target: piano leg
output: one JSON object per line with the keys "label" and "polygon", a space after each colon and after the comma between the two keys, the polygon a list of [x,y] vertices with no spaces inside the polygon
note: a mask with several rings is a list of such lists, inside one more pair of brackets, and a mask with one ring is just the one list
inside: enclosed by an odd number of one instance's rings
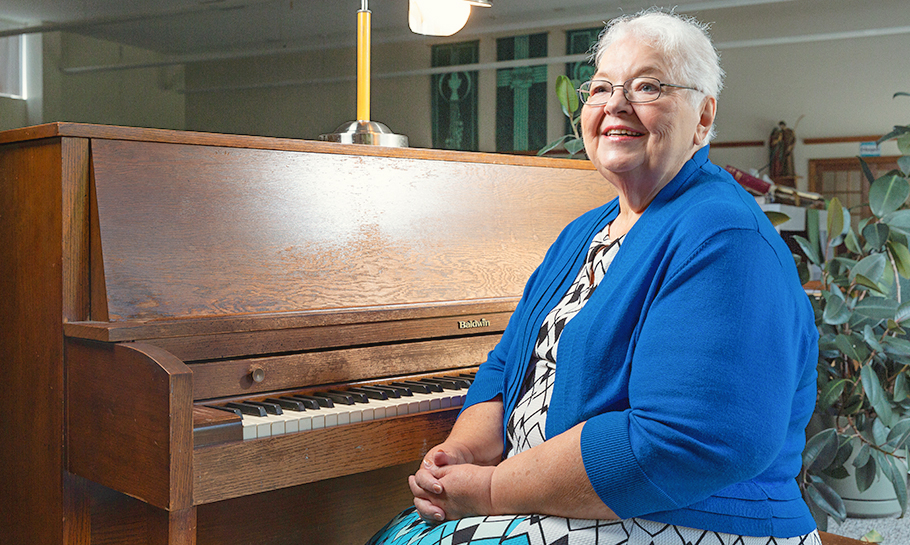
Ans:
{"label": "piano leg", "polygon": [[69,545],[89,545],[91,541],[91,525],[89,483],[83,478],[63,470],[64,504],[64,544]]}
{"label": "piano leg", "polygon": [[196,545],[196,507],[191,507],[183,510],[167,512],[149,505],[150,517],[149,531],[150,535],[149,545]]}

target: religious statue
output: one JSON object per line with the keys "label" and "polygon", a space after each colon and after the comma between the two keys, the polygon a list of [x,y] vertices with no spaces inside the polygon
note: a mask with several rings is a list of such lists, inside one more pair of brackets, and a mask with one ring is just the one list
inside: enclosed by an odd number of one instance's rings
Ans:
{"label": "religious statue", "polygon": [[770,162],[769,175],[773,180],[782,177],[794,177],[795,175],[793,152],[796,139],[794,131],[788,127],[784,121],[780,121],[778,125],[772,132],[769,139]]}

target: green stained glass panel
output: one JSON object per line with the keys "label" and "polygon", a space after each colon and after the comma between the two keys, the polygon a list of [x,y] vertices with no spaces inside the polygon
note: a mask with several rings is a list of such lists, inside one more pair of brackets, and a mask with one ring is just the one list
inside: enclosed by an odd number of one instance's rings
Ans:
{"label": "green stained glass panel", "polygon": [[[432,75],[431,80],[432,137],[434,148],[470,151],[478,151],[478,133],[477,124],[478,114],[477,71],[462,71]],[[431,54],[433,67],[451,66],[477,63],[479,55],[479,41],[434,45]]]}
{"label": "green stained glass panel", "polygon": [[[547,71],[546,65],[536,65],[497,70],[497,94],[496,137],[497,151],[535,151],[546,145]],[[518,36],[497,39],[497,60],[502,61],[547,57],[547,33]]]}

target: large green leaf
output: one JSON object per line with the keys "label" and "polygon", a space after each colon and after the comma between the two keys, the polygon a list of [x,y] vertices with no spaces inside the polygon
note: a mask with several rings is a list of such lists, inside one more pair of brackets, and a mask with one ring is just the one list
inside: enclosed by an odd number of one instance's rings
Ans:
{"label": "large green leaf", "polygon": [[846,510],[843,501],[838,494],[819,478],[812,475],[805,489],[812,502],[830,515],[836,520],[841,523],[846,519]]}
{"label": "large green leaf", "polygon": [[910,133],[905,133],[897,139],[898,148],[904,157],[910,153]]}
{"label": "large green leaf", "polygon": [[865,325],[863,331],[863,339],[870,349],[879,352],[883,352],[884,350],[870,325]]}
{"label": "large green leaf", "polygon": [[867,256],[859,261],[850,272],[850,279],[855,280],[856,275],[861,275],[873,282],[878,283],[881,279],[884,271],[887,264],[887,260],[884,254],[878,253]]}
{"label": "large green leaf", "polygon": [[900,275],[905,278],[910,278],[910,251],[907,246],[903,243],[892,240],[890,240],[886,243],[888,251],[891,256]]}
{"label": "large green leaf", "polygon": [[862,251],[859,242],[853,229],[848,227],[847,232],[843,240],[843,242],[849,251],[854,254],[860,254]]}
{"label": "large green leaf", "polygon": [[880,223],[870,223],[862,229],[862,234],[866,242],[868,252],[869,251],[879,251],[887,243],[890,232],[890,228],[886,224]]}
{"label": "large green leaf", "polygon": [[579,108],[579,97],[570,79],[564,75],[557,76],[555,87],[557,96],[565,115],[571,119],[573,114]]}
{"label": "large green leaf", "polygon": [[584,149],[584,140],[581,138],[574,138],[566,141],[565,146],[566,150],[571,154],[569,155],[574,155]]}
{"label": "large green leaf", "polygon": [[875,297],[868,297],[868,296],[857,303],[854,308],[854,311],[862,315],[870,318],[874,320],[884,320],[893,319],[897,312],[898,307],[897,302],[889,298]]}
{"label": "large green leaf", "polygon": [[904,418],[895,424],[890,431],[886,440],[888,446],[895,450],[904,448],[906,442],[910,436],[910,418]]}
{"label": "large green leaf", "polygon": [[825,299],[825,310],[822,316],[822,320],[827,324],[834,325],[838,325],[847,323],[853,314],[840,292],[836,290],[822,292],[822,295]]}
{"label": "large green leaf", "polygon": [[910,174],[910,155],[903,155],[897,159],[897,164],[901,171],[905,176]]}
{"label": "large green leaf", "polygon": [[910,194],[910,183],[905,179],[896,175],[888,174],[875,180],[870,187],[869,192],[869,205],[874,215],[880,218],[897,210],[907,199]]}
{"label": "large green leaf", "polygon": [[836,379],[829,382],[823,387],[819,393],[817,403],[817,409],[826,409],[832,406],[842,394],[847,383],[847,379]]}
{"label": "large green leaf", "polygon": [[819,248],[817,244],[814,244],[805,238],[797,235],[793,237],[811,263],[821,266],[821,256]]}
{"label": "large green leaf", "polygon": [[910,210],[905,209],[903,210],[899,210],[885,216],[882,220],[892,229],[900,232],[906,235],[910,235]]}
{"label": "large green leaf", "polygon": [[857,468],[865,465],[869,460],[871,456],[871,449],[868,444],[863,443],[853,461],[853,466]]}
{"label": "large green leaf", "polygon": [[827,228],[829,241],[832,241],[838,238],[844,231],[844,215],[843,208],[838,198],[834,197],[829,203],[827,210]]}
{"label": "large green leaf", "polygon": [[894,401],[899,403],[910,397],[910,381],[908,381],[907,372],[902,370],[895,379],[894,392],[893,397]]}
{"label": "large green leaf", "polygon": [[839,439],[835,428],[826,428],[809,439],[803,452],[803,465],[811,471],[819,471],[827,467],[834,459],[839,446]]}
{"label": "large green leaf", "polygon": [[877,470],[877,465],[874,458],[870,456],[864,465],[855,468],[855,476],[856,486],[861,493],[870,487],[876,476]]}
{"label": "large green leaf", "polygon": [[899,337],[887,336],[881,341],[886,353],[904,356],[910,356],[910,341]]}
{"label": "large green leaf", "polygon": [[764,213],[771,223],[776,227],[781,225],[785,223],[791,219],[787,214],[777,211],[770,210],[766,210]]}
{"label": "large green leaf", "polygon": [[833,295],[833,293],[839,294],[839,292],[824,291],[823,293],[826,303],[823,315],[823,322],[830,325],[839,325],[848,322],[852,316],[852,312],[845,301],[842,296]]}
{"label": "large green leaf", "polygon": [[859,157],[862,172],[867,182],[871,185],[875,180],[875,176],[866,162],[862,157]]}
{"label": "large green leaf", "polygon": [[882,388],[880,380],[871,365],[867,364],[862,367],[860,372],[863,388],[869,402],[872,407],[881,420],[881,423],[889,427],[893,424],[895,417],[886,393]]}
{"label": "large green leaf", "polygon": [[901,516],[906,512],[908,498],[906,478],[907,476],[907,469],[901,467],[896,458],[889,456],[888,461],[891,467],[891,471],[889,477],[901,508]]}
{"label": "large green leaf", "polygon": [[853,279],[857,285],[864,287],[872,291],[876,295],[883,297],[887,295],[887,289],[881,284],[870,279],[864,275],[855,273],[851,271],[851,275],[855,275]]}

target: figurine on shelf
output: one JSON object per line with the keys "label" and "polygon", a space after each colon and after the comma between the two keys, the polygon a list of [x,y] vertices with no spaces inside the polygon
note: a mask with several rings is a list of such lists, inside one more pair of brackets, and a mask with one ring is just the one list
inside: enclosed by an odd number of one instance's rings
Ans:
{"label": "figurine on shelf", "polygon": [[796,137],[793,129],[789,129],[784,121],[780,121],[778,125],[772,132],[769,139],[770,163],[769,175],[773,180],[782,177],[791,177],[795,176],[793,152],[795,145]]}

